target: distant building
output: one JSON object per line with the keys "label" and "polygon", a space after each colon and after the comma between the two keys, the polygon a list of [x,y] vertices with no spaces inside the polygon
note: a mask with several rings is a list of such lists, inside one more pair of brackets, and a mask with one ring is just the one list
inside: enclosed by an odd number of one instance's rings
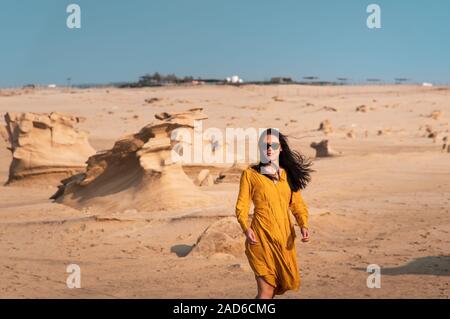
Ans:
{"label": "distant building", "polygon": [[49,83],[48,88],[56,88],[56,84],[50,84]]}
{"label": "distant building", "polygon": [[236,75],[232,75],[234,76],[228,77],[226,79],[227,83],[238,84],[243,83],[243,80]]}
{"label": "distant building", "polygon": [[272,83],[282,84],[291,83],[293,82],[292,78],[288,77],[272,77],[270,81]]}

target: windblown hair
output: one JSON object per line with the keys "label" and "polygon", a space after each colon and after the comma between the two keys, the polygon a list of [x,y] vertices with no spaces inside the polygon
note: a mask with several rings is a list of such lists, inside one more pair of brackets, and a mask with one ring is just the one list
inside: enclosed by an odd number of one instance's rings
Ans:
{"label": "windblown hair", "polygon": [[[312,162],[300,153],[294,150],[291,150],[289,146],[287,137],[276,129],[270,128],[264,131],[259,138],[258,145],[267,145],[265,143],[267,135],[273,135],[278,137],[282,150],[279,155],[279,165],[287,172],[287,179],[292,191],[295,192],[300,189],[304,189],[310,181],[311,179],[310,173],[314,171],[311,168]],[[258,165],[262,165],[261,161]]]}

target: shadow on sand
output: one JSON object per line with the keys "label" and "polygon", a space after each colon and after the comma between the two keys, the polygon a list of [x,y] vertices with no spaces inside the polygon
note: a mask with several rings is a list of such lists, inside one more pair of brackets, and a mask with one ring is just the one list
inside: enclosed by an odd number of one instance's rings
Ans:
{"label": "shadow on sand", "polygon": [[[429,256],[425,257],[417,258],[401,266],[395,267],[387,267],[385,268],[381,266],[381,275],[406,275],[410,274],[419,275],[450,276],[450,254],[445,256]],[[365,271],[367,269],[362,268],[354,268],[358,270]]]}
{"label": "shadow on sand", "polygon": [[179,244],[180,245],[175,245],[171,247],[171,252],[176,253],[177,256],[180,257],[185,257],[190,253],[194,246],[193,245]]}

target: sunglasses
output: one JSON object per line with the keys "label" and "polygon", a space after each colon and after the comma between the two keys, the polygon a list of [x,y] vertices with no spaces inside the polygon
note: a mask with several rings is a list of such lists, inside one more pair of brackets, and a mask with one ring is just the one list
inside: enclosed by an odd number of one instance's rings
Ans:
{"label": "sunglasses", "polygon": [[275,142],[270,144],[268,143],[263,143],[261,144],[261,148],[264,148],[264,144],[265,144],[267,151],[271,146],[273,150],[278,150],[280,146],[280,143]]}

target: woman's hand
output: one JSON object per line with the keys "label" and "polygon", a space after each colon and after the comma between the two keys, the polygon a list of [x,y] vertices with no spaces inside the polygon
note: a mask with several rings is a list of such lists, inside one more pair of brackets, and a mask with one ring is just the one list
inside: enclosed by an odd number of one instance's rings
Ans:
{"label": "woman's hand", "polygon": [[310,238],[309,232],[307,228],[301,227],[302,241],[303,242],[308,242]]}
{"label": "woman's hand", "polygon": [[244,233],[246,237],[246,238],[250,243],[251,244],[256,244],[257,242],[255,234],[251,228],[248,228],[246,232]]}

